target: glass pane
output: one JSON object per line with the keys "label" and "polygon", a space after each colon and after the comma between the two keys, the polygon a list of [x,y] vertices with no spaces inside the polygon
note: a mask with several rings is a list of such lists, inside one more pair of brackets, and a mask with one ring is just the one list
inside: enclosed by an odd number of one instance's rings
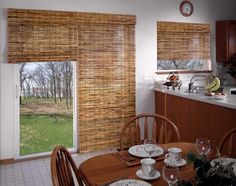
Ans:
{"label": "glass pane", "polygon": [[206,70],[207,68],[206,64],[207,64],[209,60],[207,60],[201,59],[203,60],[197,59],[194,59],[190,60],[181,60],[158,60],[157,63],[157,70]]}
{"label": "glass pane", "polygon": [[62,144],[67,147],[73,147],[73,67],[71,62],[47,62],[45,63],[22,63],[20,66],[20,85],[21,89],[20,102],[20,155],[25,155],[50,151],[58,144]]}

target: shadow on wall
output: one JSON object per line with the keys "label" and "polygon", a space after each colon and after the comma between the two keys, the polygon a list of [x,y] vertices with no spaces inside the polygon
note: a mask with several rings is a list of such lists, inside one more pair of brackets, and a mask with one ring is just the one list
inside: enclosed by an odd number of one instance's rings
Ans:
{"label": "shadow on wall", "polygon": [[[142,81],[140,81],[137,83],[136,92],[136,102],[137,102],[136,109],[136,113],[149,112],[154,112],[154,101],[154,84],[155,82],[154,75],[143,75]],[[138,104],[139,107],[137,107]]]}
{"label": "shadow on wall", "polygon": [[224,86],[236,86],[236,65],[235,68],[230,68],[229,66],[225,66],[222,64],[218,64],[217,67],[216,71],[217,71],[216,73],[220,79],[221,80],[221,84]]}

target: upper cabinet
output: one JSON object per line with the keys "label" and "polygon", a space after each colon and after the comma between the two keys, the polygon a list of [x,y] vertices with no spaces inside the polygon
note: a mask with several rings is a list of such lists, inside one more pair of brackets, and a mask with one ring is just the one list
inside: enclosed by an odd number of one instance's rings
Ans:
{"label": "upper cabinet", "polygon": [[232,57],[236,55],[236,21],[226,20],[228,21],[217,21],[216,24],[216,61],[221,62],[229,62]]}

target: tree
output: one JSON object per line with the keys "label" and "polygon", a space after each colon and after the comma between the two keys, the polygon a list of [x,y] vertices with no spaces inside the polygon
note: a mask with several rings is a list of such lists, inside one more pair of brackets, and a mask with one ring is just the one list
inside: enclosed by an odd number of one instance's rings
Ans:
{"label": "tree", "polygon": [[[20,88],[22,92],[23,90],[23,95],[26,96],[24,95],[28,96],[31,88],[30,87],[30,81],[34,80],[33,79],[33,76],[31,72],[27,71],[26,70],[26,63],[21,63],[20,66],[20,72],[19,70],[20,78]],[[22,97],[20,93],[20,105],[22,105]],[[28,91],[26,94],[25,91]],[[25,87],[26,85],[27,89]]]}
{"label": "tree", "polygon": [[54,62],[48,62],[44,65],[44,69],[49,79],[49,81],[51,93],[54,99],[54,102],[57,103],[57,81],[56,83],[57,76],[56,63]]}
{"label": "tree", "polygon": [[66,105],[68,109],[72,104],[72,85],[73,79],[72,81],[73,75],[73,68],[71,62],[66,62],[64,63],[63,64],[63,96],[65,96],[66,101]]}
{"label": "tree", "polygon": [[43,67],[40,63],[39,66],[38,64],[34,71],[34,75],[37,86],[38,87],[40,88],[41,92],[41,97],[48,98],[49,98],[49,92],[48,94],[49,89],[49,85],[50,87],[48,80],[49,82],[47,75],[43,69]]}
{"label": "tree", "polygon": [[27,63],[23,63],[20,68],[20,80],[21,84],[20,85],[22,90],[26,96],[33,95],[39,97],[47,98],[52,97],[57,104],[57,97],[61,102],[63,97],[66,101],[66,107],[68,108],[72,106],[72,98],[73,76],[73,67],[71,62],[47,62],[45,63],[33,63],[35,67],[27,71],[25,67]]}

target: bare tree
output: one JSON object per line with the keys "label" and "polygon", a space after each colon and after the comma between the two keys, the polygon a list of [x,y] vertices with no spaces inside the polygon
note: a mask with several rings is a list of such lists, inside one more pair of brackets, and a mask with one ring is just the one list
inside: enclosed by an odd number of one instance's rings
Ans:
{"label": "bare tree", "polygon": [[20,72],[21,88],[24,93],[25,96],[33,95],[41,98],[42,97],[46,99],[47,98],[51,97],[53,98],[55,103],[57,103],[57,99],[58,97],[61,102],[63,97],[64,100],[65,98],[66,103],[66,107],[68,108],[72,106],[72,98],[73,76],[73,70],[72,63],[70,62],[47,62],[42,64],[42,63],[35,65],[35,68],[33,68],[29,71],[25,70],[26,63],[21,64]]}
{"label": "bare tree", "polygon": [[59,63],[56,63],[55,70],[56,68],[56,78],[57,84],[58,96],[61,103],[62,100],[62,89],[63,75],[63,71],[62,73],[64,64],[63,62]]}
{"label": "bare tree", "polygon": [[64,96],[66,100],[66,105],[68,109],[72,104],[72,82],[73,68],[71,62],[67,62],[63,63],[63,96]]}
{"label": "bare tree", "polygon": [[41,65],[38,65],[34,70],[34,76],[37,86],[40,90],[40,97],[42,97],[46,99],[47,98],[49,98],[45,95],[49,95],[45,92],[48,90],[47,87],[47,77]]}
{"label": "bare tree", "polygon": [[[23,75],[24,71],[24,70],[26,63],[22,63],[21,65],[20,63],[20,69],[19,73],[20,77],[20,89],[23,90],[25,96],[25,89],[22,87],[24,87],[23,84],[25,80],[24,73]],[[22,97],[20,93],[20,105],[22,105]]]}
{"label": "bare tree", "polygon": [[73,95],[72,97],[73,90],[72,88],[73,86],[73,67],[71,63],[70,64],[69,78],[68,87],[69,85],[69,90],[70,102],[70,106],[72,106],[72,99]]}
{"label": "bare tree", "polygon": [[[30,81],[34,80],[33,79],[33,76],[31,72],[27,71],[26,72],[25,66],[26,68],[26,63],[21,63],[20,65],[20,69],[19,73],[20,77],[20,87],[22,92],[23,90],[23,95],[26,96],[24,95],[28,96],[31,94],[29,93],[31,89],[30,86]],[[22,105],[22,97],[20,93],[20,105]],[[25,91],[28,91],[26,94]]]}
{"label": "bare tree", "polygon": [[49,79],[49,81],[51,93],[54,99],[54,102],[57,103],[57,89],[56,74],[56,70],[55,63],[53,62],[47,62],[45,66],[44,64],[44,70],[47,75]]}

